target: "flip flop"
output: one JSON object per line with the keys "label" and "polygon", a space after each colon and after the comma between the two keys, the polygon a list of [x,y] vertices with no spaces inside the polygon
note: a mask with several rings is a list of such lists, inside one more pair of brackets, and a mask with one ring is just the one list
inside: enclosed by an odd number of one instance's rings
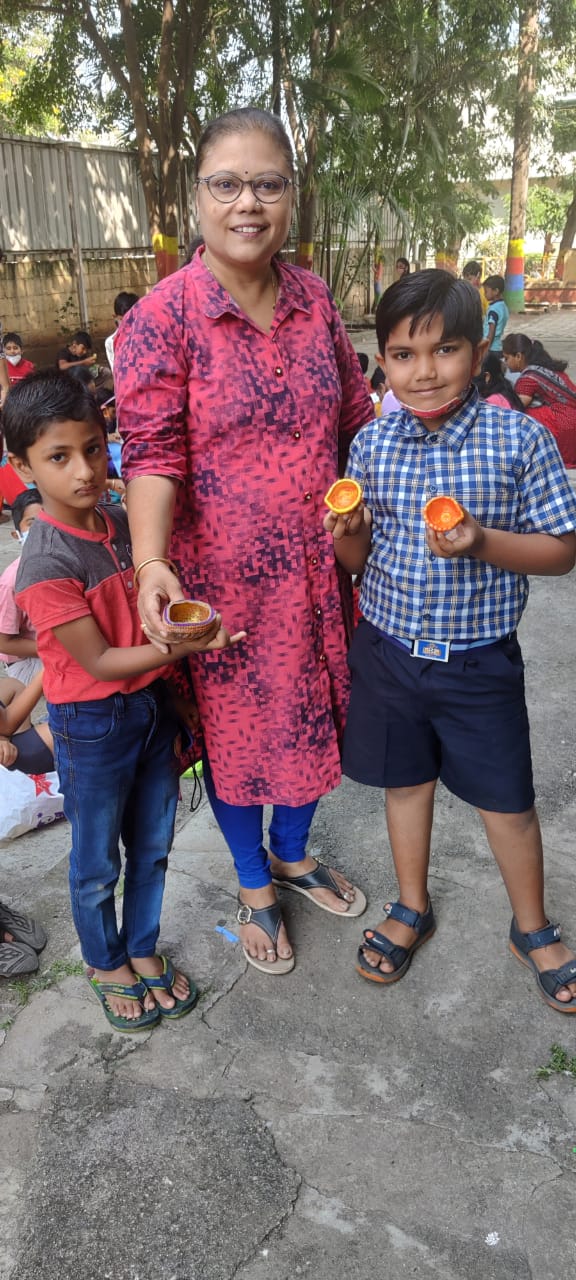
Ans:
{"label": "flip flop", "polygon": [[108,1003],[107,996],[112,995],[139,1002],[143,1005],[147,995],[147,988],[143,982],[139,981],[131,985],[102,981],[87,973],[87,980],[102,1006],[105,1015],[108,1021],[117,1031],[130,1034],[142,1032],[150,1029],[159,1023],[160,1017],[157,1006],[153,1009],[148,1011],[143,1008],[140,1017],[136,1019],[129,1019],[121,1015],[114,1013]]}
{"label": "flip flop", "polygon": [[32,948],[20,942],[1,942],[0,947],[0,978],[12,978],[35,972],[39,966],[38,956]]}
{"label": "flip flop", "polygon": [[557,969],[539,971],[529,952],[551,945],[559,941],[561,937],[560,927],[549,923],[543,929],[521,934],[514,916],[511,923],[509,945],[512,953],[522,964],[532,969],[540,995],[549,1006],[562,1013],[568,1014],[576,1013],[576,996],[566,1003],[556,999],[556,992],[562,987],[576,980],[576,959],[567,962]]}
{"label": "flip flop", "polygon": [[[355,887],[355,899],[350,903],[339,886],[330,868],[316,860],[318,864],[313,871],[294,877],[279,874],[273,875],[273,883],[284,888],[290,889],[308,898],[319,908],[337,916],[342,919],[359,917],[365,911],[367,904],[366,897],[359,888]],[[327,888],[333,891],[340,900],[348,902],[348,910],[342,913],[315,898],[311,891],[320,888]]]}
{"label": "flip flop", "polygon": [[162,962],[163,967],[162,974],[154,976],[140,974],[136,974],[148,991],[153,992],[161,988],[173,997],[175,1004],[170,1008],[165,1008],[157,1002],[157,1005],[161,1019],[168,1020],[177,1020],[187,1015],[197,1003],[199,992],[192,980],[186,975],[190,990],[188,997],[180,999],[175,995],[173,988],[176,976],[172,963],[166,956],[162,955],[158,957]]}
{"label": "flip flop", "polygon": [[[417,931],[418,936],[408,948],[394,943],[379,931],[365,930],[363,936],[365,941],[359,946],[356,968],[357,972],[364,978],[381,985],[389,985],[402,978],[410,966],[414,952],[434,934],[436,926],[432,905],[429,899],[426,912],[419,913],[397,902],[387,904],[384,909],[388,918],[395,919]],[[364,953],[368,949],[373,950],[389,960],[394,966],[393,971],[385,973],[380,969],[369,964],[366,959]]]}
{"label": "flip flop", "polygon": [[[274,946],[269,951],[276,951],[276,945],[280,928],[282,923],[282,914],[280,904],[276,902],[267,907],[257,909],[244,904],[239,897],[239,905],[236,918],[239,923],[244,925],[252,923],[260,927],[270,939]],[[247,948],[243,946],[243,951],[246,959],[253,967],[266,974],[279,976],[289,973],[294,969],[295,961],[294,955],[288,958],[282,958],[277,955],[275,960],[269,962],[260,960],[250,954]]]}
{"label": "flip flop", "polygon": [[5,932],[11,933],[15,941],[31,947],[37,952],[41,952],[47,944],[47,936],[43,928],[38,923],[28,916],[12,909],[0,901],[0,933]]}

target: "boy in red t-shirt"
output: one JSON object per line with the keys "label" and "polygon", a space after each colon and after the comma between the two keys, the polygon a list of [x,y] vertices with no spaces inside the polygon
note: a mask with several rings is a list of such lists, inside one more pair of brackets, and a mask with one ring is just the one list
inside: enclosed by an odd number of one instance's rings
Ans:
{"label": "boy in red t-shirt", "polygon": [[[167,859],[172,842],[179,778],[173,749],[178,730],[161,675],[167,665],[192,652],[224,648],[245,635],[230,637],[217,615],[210,631],[199,640],[182,642],[163,654],[143,636],[136,605],[137,570],[132,563],[127,516],[122,508],[98,506],[107,471],[106,426],[100,410],[84,386],[65,373],[52,371],[27,378],[9,393],[3,424],[11,461],[25,480],[36,484],[44,504],[26,542],[16,583],[16,598],[36,629],[39,654],[44,664],[44,685],[66,815],[72,826],[70,877],[72,910],[90,980],[110,1023],[119,1031],[143,1031],[163,1018],[179,1018],[190,1010],[198,997],[193,983],[156,952]],[[125,844],[126,858],[121,930],[117,929],[114,893],[120,870],[119,836]]]}
{"label": "boy in red t-shirt", "polygon": [[9,331],[4,336],[4,349],[6,358],[9,383],[12,385],[35,371],[36,367],[33,363],[23,357],[23,342],[19,334],[13,331]]}

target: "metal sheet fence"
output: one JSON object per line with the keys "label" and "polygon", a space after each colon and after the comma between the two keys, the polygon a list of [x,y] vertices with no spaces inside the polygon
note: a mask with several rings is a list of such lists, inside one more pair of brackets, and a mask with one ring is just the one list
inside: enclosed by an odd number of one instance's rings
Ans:
{"label": "metal sheet fence", "polygon": [[139,178],[136,153],[117,149],[85,147],[76,144],[54,143],[37,140],[0,137],[0,245],[8,252],[17,253],[71,250],[73,243],[71,207],[75,207],[79,244],[82,251],[89,252],[137,249],[149,247],[149,231],[144,198]]}

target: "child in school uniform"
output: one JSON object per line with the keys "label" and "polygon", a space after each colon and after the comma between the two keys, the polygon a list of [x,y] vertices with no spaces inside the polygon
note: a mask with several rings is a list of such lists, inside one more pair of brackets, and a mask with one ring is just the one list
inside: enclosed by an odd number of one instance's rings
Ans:
{"label": "child in school uniform", "polygon": [[[551,434],[525,415],[488,405],[471,385],[485,350],[480,303],[475,288],[443,271],[429,269],[396,282],[383,295],[376,316],[380,361],[402,409],[363,428],[352,442],[346,473],[363,487],[363,504],[349,516],[326,515],[325,527],[333,533],[336,558],[350,573],[362,573],[359,622],[350,651],[352,693],[344,744],[344,772],[361,783],[385,787],[387,824],[399,885],[399,901],[386,905],[386,919],[365,933],[356,964],[362,977],[386,986],[405,975],[415,950],[432,936],[436,925],[427,883],[435,788],[439,777],[454,794],[478,808],[512,905],[511,950],[533,972],[539,992],[550,1006],[563,1013],[576,1012],[576,959],[544,912],[542,839],[535,809],[522,657],[515,632],[528,598],[528,574],[566,574],[576,561],[576,501]],[[453,531],[437,532],[423,519],[423,506],[436,495],[447,495],[459,502],[463,515]]]}
{"label": "child in school uniform", "polygon": [[[126,514],[123,508],[98,505],[107,478],[106,427],[100,409],[85,387],[68,375],[52,371],[25,379],[8,397],[3,422],[9,454],[23,479],[35,482],[44,502],[26,542],[16,583],[16,599],[36,629],[38,652],[44,664],[44,686],[66,814],[72,826],[70,877],[72,910],[90,982],[112,1027],[125,1032],[143,1031],[164,1018],[178,1018],[190,1011],[198,995],[193,983],[156,952],[167,859],[172,842],[178,790],[178,769],[174,751],[178,728],[162,676],[170,663],[194,651],[221,649],[232,642],[217,616],[210,631],[199,640],[182,642],[163,654],[142,633],[136,605],[136,587],[140,566],[133,567]],[[120,871],[119,836],[126,850],[121,929],[117,928],[114,891]]]}

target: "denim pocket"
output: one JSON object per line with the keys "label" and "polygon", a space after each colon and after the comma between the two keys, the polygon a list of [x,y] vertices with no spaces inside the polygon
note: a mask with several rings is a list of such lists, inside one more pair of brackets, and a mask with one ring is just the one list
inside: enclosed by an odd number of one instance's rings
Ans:
{"label": "denim pocket", "polygon": [[116,698],[105,698],[102,702],[92,701],[83,703],[51,705],[49,709],[49,720],[52,731],[55,736],[74,743],[101,743],[114,734],[118,721],[118,714]]}

